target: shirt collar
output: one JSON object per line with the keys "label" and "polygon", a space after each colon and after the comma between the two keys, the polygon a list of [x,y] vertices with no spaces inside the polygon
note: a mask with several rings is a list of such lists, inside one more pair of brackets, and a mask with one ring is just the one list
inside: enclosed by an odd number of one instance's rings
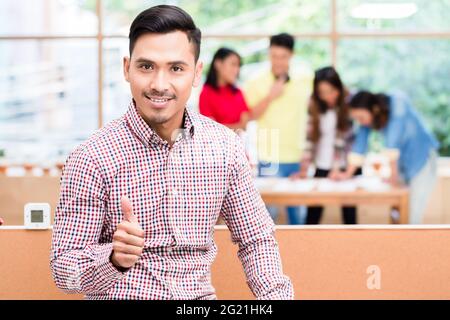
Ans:
{"label": "shirt collar", "polygon": [[[157,133],[146,123],[140,114],[139,114],[134,100],[132,100],[129,105],[128,110],[125,117],[130,128],[136,135],[138,139],[142,141],[144,144],[149,145],[151,144],[162,145],[168,144],[168,142],[159,137]],[[193,117],[191,113],[186,106],[184,110],[183,123],[183,128],[180,129],[179,133],[176,137],[176,142],[179,140],[193,138],[194,134],[194,121]]]}

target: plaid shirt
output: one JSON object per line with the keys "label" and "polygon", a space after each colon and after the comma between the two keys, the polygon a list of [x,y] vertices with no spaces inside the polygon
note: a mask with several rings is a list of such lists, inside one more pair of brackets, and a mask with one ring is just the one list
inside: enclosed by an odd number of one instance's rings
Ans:
{"label": "plaid shirt", "polygon": [[[233,242],[239,245],[238,255],[243,265],[249,287],[258,299],[293,299],[293,289],[289,278],[283,274],[277,243],[273,236],[274,225],[259,194],[253,184],[249,166],[239,137],[230,130],[192,111],[185,110],[184,130],[181,130],[172,146],[158,136],[144,121],[132,102],[126,114],[96,132],[92,137],[75,149],[67,159],[61,179],[61,193],[55,216],[50,265],[56,285],[68,293],[84,293],[87,299],[216,299],[215,291],[211,284],[211,266],[217,252],[213,237],[215,223],[221,215],[231,232]],[[123,219],[120,203],[121,195],[127,195],[132,203],[133,211],[145,233],[145,247],[140,259],[129,271],[121,272],[111,264],[112,238],[117,226]]]}

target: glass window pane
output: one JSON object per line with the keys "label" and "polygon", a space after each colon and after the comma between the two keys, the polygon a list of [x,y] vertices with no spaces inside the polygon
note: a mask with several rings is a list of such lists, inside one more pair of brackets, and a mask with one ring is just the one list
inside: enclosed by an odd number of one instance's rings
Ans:
{"label": "glass window pane", "polygon": [[164,3],[178,5],[191,14],[199,28],[205,33],[212,34],[220,34],[224,32],[228,34],[269,33],[288,32],[295,33],[321,31],[328,31],[330,27],[330,0],[318,0],[314,1],[304,0],[288,0],[284,1],[272,0],[255,0],[241,1],[219,0],[201,0],[193,1],[189,0],[145,1],[138,0],[126,1],[104,0],[105,33],[121,34],[127,35],[132,21],[139,12],[152,6]]}
{"label": "glass window pane", "polygon": [[24,159],[28,157],[28,153],[40,150],[36,155],[39,159],[51,158],[56,154],[65,155],[77,144],[88,137],[98,126],[98,97],[97,44],[95,40],[64,40],[62,41],[7,41],[0,42],[0,68],[2,72],[0,76],[0,145],[7,150],[7,155],[19,159]]}
{"label": "glass window pane", "polygon": [[95,35],[97,32],[98,21],[96,13],[96,0],[2,0],[0,3],[0,35],[4,36],[11,35],[39,35],[43,34],[60,35]]}
{"label": "glass window pane", "polygon": [[297,39],[295,52],[296,56],[306,62],[311,69],[315,70],[322,67],[327,66],[332,64],[331,51],[331,41],[327,39],[317,39],[311,40],[301,39]]}
{"label": "glass window pane", "polygon": [[369,1],[357,0],[338,0],[338,27],[340,31],[360,31],[369,30],[374,31],[378,30],[385,31],[410,31],[421,32],[444,31],[450,31],[450,19],[447,18],[450,11],[450,1],[446,0],[412,0],[408,1],[402,0],[393,0],[389,1],[381,0],[373,0]]}
{"label": "glass window pane", "polygon": [[125,81],[123,73],[123,57],[129,55],[128,50],[128,39],[106,39],[103,43],[104,65],[103,101],[103,118],[104,124],[118,118],[125,113],[131,100],[131,95],[129,83]]}
{"label": "glass window pane", "polygon": [[[104,42],[105,63],[104,104],[104,115],[105,123],[119,117],[124,113],[131,98],[130,91],[128,83],[124,79],[122,69],[122,57],[128,54],[128,39],[109,39]],[[240,75],[239,85],[241,85],[255,74],[269,67],[268,63],[267,52],[269,42],[268,38],[252,39],[220,39],[208,38],[203,40],[202,44],[200,60],[204,62],[204,79],[210,63],[215,52],[219,47],[224,46],[234,49],[243,57],[243,64]],[[329,40],[315,40],[297,39],[294,60],[292,64],[292,68],[297,69],[302,69],[301,71],[309,73],[322,66],[331,64],[330,51],[330,44]],[[197,109],[201,85],[197,88],[194,88],[188,104]]]}
{"label": "glass window pane", "polygon": [[395,90],[401,90],[407,93],[420,113],[424,115],[428,123],[441,142],[441,155],[450,156],[450,84],[449,80],[450,70],[450,60],[447,55],[450,50],[450,40],[375,40],[345,40],[340,42],[338,52],[339,60],[339,69],[347,85],[354,88],[360,88],[380,92],[387,92]]}

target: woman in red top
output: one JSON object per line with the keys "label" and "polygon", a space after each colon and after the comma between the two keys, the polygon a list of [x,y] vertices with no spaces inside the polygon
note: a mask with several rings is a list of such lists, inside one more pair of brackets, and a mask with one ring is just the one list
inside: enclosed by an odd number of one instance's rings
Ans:
{"label": "woman in red top", "polygon": [[250,116],[250,112],[241,90],[235,84],[239,75],[241,64],[241,59],[238,53],[228,48],[221,48],[215,53],[208,72],[206,81],[202,89],[199,99],[199,107],[200,113],[232,129],[245,129]]}

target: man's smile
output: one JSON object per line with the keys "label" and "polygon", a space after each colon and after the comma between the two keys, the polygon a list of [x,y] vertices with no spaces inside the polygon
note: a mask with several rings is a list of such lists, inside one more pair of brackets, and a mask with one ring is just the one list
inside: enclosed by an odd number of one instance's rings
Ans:
{"label": "man's smile", "polygon": [[148,96],[144,94],[144,95],[150,102],[153,108],[164,108],[168,106],[170,102],[171,101],[175,98],[174,97],[170,97],[152,96]]}

